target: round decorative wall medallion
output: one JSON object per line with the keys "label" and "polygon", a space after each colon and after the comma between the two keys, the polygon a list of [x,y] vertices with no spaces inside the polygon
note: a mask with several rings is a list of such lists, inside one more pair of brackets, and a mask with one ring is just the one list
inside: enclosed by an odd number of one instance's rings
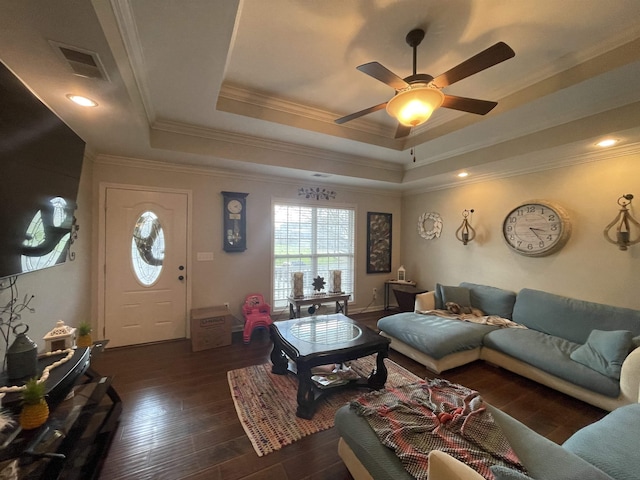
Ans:
{"label": "round decorative wall medallion", "polygon": [[441,232],[442,230],[443,222],[440,214],[433,212],[425,212],[419,217],[418,222],[418,232],[421,237],[428,240],[440,237]]}

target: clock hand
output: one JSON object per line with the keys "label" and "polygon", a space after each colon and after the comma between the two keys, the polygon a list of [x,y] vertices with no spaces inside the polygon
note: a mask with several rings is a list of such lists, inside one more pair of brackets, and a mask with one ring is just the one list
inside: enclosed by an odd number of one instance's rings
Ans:
{"label": "clock hand", "polygon": [[540,236],[536,231],[543,231],[542,229],[530,227],[531,228],[529,228],[532,232],[538,239],[542,240],[542,238]]}

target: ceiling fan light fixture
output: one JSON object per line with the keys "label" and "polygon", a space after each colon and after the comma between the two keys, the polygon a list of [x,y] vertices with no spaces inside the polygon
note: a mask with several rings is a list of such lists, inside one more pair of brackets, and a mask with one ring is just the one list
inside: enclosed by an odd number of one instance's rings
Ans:
{"label": "ceiling fan light fixture", "polygon": [[408,127],[415,127],[427,121],[435,110],[441,106],[444,100],[444,95],[440,90],[430,87],[418,87],[402,91],[396,94],[387,104],[386,109],[388,114],[397,119],[399,123]]}

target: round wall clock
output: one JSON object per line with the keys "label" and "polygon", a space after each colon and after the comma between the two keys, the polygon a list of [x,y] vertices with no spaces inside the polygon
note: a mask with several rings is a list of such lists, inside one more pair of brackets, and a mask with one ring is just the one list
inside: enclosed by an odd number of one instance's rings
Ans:
{"label": "round wall clock", "polygon": [[545,201],[531,200],[518,206],[508,213],[503,222],[503,236],[508,246],[519,254],[532,257],[537,257],[549,255],[559,250],[566,244],[571,232],[571,225],[568,215],[560,206]]}
{"label": "round wall clock", "polygon": [[417,226],[419,235],[425,239],[431,239],[440,237],[442,229],[443,223],[441,216],[437,213],[433,212],[425,212],[419,217]]}

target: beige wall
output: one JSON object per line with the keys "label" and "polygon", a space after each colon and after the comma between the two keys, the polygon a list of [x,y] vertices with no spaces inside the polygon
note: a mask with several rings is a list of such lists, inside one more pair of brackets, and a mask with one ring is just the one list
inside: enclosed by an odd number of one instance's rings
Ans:
{"label": "beige wall", "polygon": [[[526,175],[483,182],[440,191],[405,196],[401,201],[398,195],[334,187],[338,197],[332,203],[354,205],[357,210],[356,300],[354,311],[370,304],[372,287],[378,288],[378,299],[369,309],[381,309],[383,281],[393,276],[400,263],[404,263],[409,278],[417,280],[420,287],[431,289],[436,282],[451,284],[469,281],[517,290],[524,287],[540,289],[589,300],[640,309],[640,244],[624,252],[603,240],[602,231],[617,213],[616,198],[625,193],[635,193],[633,215],[640,219],[640,157],[631,155]],[[85,158],[76,214],[80,228],[78,240],[73,245],[77,260],[44,271],[20,276],[18,280],[20,295],[36,295],[31,304],[36,312],[23,312],[23,320],[30,325],[29,336],[43,349],[43,338],[59,318],[74,326],[88,318],[97,326],[98,229],[100,184],[116,183],[189,190],[192,194],[192,235],[190,241],[193,259],[190,270],[192,289],[191,305],[195,308],[229,302],[235,315],[240,317],[240,305],[245,294],[251,292],[270,292],[271,250],[271,204],[274,198],[297,198],[297,188],[315,184],[242,178],[208,171],[169,168],[159,169],[154,165],[132,167],[120,165],[124,161],[98,158],[94,163]],[[573,227],[572,235],[564,249],[548,257],[528,258],[515,254],[505,246],[501,233],[502,220],[511,208],[524,201],[537,198],[558,202],[569,212]],[[366,211],[393,213],[393,265],[391,274],[366,275]],[[223,253],[221,237],[221,190],[248,192],[248,251],[238,254]],[[445,221],[440,239],[427,241],[418,236],[416,227],[419,214],[431,211],[440,213]],[[453,236],[462,219],[461,213],[464,208],[475,210],[472,223],[479,233],[476,240],[465,247]],[[214,252],[214,262],[195,262],[196,252]],[[0,304],[8,302],[7,292],[0,294]]]}
{"label": "beige wall", "polygon": [[[420,287],[432,289],[435,283],[452,284],[467,281],[505,288],[517,291],[524,287],[538,289],[582,299],[640,309],[640,243],[624,252],[604,240],[603,228],[611,222],[619,210],[617,199],[624,194],[631,193],[635,195],[632,212],[636,219],[640,218],[640,156],[634,154],[514,177],[482,182],[445,190],[406,196],[403,200],[402,252],[401,259],[407,269],[407,276],[418,281]],[[547,257],[529,258],[514,253],[506,246],[501,233],[503,219],[512,208],[530,199],[542,199],[558,203],[568,211],[572,225],[572,235],[562,250]],[[417,219],[424,212],[439,212],[444,225],[440,239],[424,240],[417,234]],[[472,225],[477,231],[477,240],[465,246],[455,238],[455,232],[462,222],[463,209],[474,209]]]}
{"label": "beige wall", "polygon": [[[246,294],[260,292],[271,299],[271,257],[272,215],[271,208],[273,200],[285,198],[298,199],[298,189],[302,186],[318,186],[312,182],[295,182],[233,176],[204,169],[161,167],[157,164],[130,161],[130,166],[125,159],[102,158],[96,161],[94,172],[94,230],[98,231],[100,189],[106,184],[121,184],[187,190],[192,193],[192,226],[190,242],[192,260],[189,272],[192,290],[191,307],[196,308],[229,303],[233,314],[241,318],[241,305]],[[393,214],[393,269],[399,267],[400,237],[400,217],[401,199],[399,194],[369,192],[323,184],[337,192],[336,199],[323,202],[328,205],[351,205],[356,207],[357,241],[355,302],[349,305],[354,311],[365,307],[371,302],[373,286],[379,290],[378,299],[369,309],[381,308],[383,283],[391,274],[366,275],[366,211],[388,212]],[[247,251],[240,253],[225,253],[222,248],[222,191],[233,191],[249,193],[247,200],[247,226],[248,232]],[[213,252],[214,261],[196,261],[198,252]],[[96,285],[99,268],[96,264],[94,281]],[[279,318],[287,318],[289,312],[285,312]],[[97,249],[94,253],[94,262],[98,257]]]}

